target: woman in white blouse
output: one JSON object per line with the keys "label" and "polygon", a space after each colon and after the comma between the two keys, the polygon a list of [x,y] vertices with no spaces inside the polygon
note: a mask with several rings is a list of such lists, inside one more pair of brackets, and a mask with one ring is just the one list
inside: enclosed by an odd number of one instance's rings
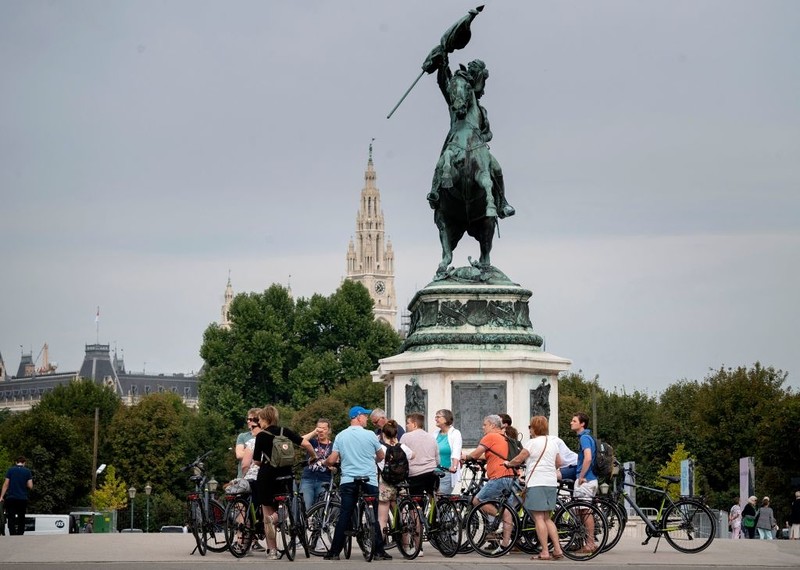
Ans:
{"label": "woman in white blouse", "polygon": [[[554,440],[548,436],[550,426],[545,416],[533,416],[530,422],[530,439],[519,454],[510,461],[504,462],[512,468],[526,462],[526,486],[525,507],[533,517],[538,539],[542,547],[541,553],[532,557],[532,559],[546,560],[563,558],[556,527],[549,514],[556,508],[556,502],[558,485],[556,472],[562,463],[557,445]],[[548,537],[553,544],[553,553],[551,557],[548,548]]]}
{"label": "woman in white blouse", "polygon": [[462,436],[460,431],[453,427],[453,413],[447,409],[441,409],[436,412],[434,418],[438,431],[434,434],[439,450],[440,466],[448,472],[439,482],[439,494],[452,494],[460,479],[461,472],[460,467],[460,460],[462,449]]}

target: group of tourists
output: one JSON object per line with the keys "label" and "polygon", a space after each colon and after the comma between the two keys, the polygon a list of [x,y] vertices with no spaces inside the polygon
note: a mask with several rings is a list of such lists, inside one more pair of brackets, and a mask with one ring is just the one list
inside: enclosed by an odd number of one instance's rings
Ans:
{"label": "group of tourists", "polygon": [[[270,456],[275,437],[281,434],[306,451],[306,464],[302,472],[300,486],[307,510],[319,499],[334,470],[340,469],[340,511],[326,560],[339,560],[359,491],[356,478],[365,478],[363,493],[377,495],[375,560],[392,559],[384,550],[382,529],[386,526],[391,505],[397,498],[399,482],[406,481],[410,495],[429,493],[452,494],[459,486],[463,463],[469,460],[484,459],[488,481],[473,498],[473,504],[500,499],[504,491],[512,489],[519,466],[526,465],[525,508],[530,511],[536,523],[537,535],[542,544],[552,541],[552,554],[545,548],[535,559],[563,558],[556,530],[549,515],[556,507],[558,479],[575,479],[575,496],[590,498],[597,493],[597,478],[592,469],[596,443],[587,428],[589,417],[581,411],[572,417],[571,428],[579,438],[579,452],[572,452],[560,438],[549,436],[549,419],[534,415],[529,424],[530,438],[523,446],[508,414],[491,414],[482,419],[483,436],[475,449],[464,453],[462,434],[454,425],[452,410],[440,409],[434,413],[435,432],[425,431],[425,416],[419,413],[408,413],[402,426],[381,410],[354,406],[349,411],[350,426],[333,437],[330,419],[320,418],[311,432],[301,435],[287,428],[278,428],[278,410],[271,405],[261,409],[251,409],[247,415],[248,431],[237,438],[236,453],[240,463],[240,476],[249,481],[256,504],[261,504],[268,559],[277,559],[275,495],[290,491],[292,479],[277,479],[291,474],[292,467],[275,468],[262,459]],[[498,548],[506,548],[511,538],[509,525],[503,525],[506,532]],[[597,547],[589,540],[582,548],[591,552]],[[593,524],[593,517],[586,516],[587,525]],[[374,430],[366,429],[370,420]]]}

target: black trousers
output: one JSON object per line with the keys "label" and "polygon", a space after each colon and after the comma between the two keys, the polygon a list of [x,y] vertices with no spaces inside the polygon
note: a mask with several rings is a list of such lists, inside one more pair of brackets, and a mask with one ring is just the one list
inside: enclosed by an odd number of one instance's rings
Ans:
{"label": "black trousers", "polygon": [[5,497],[4,502],[8,526],[10,535],[23,535],[25,528],[25,519],[27,508],[27,500]]}
{"label": "black trousers", "polygon": [[433,471],[417,475],[408,477],[409,490],[409,494],[413,496],[420,495],[427,493],[431,495],[438,489],[439,481],[438,475]]}

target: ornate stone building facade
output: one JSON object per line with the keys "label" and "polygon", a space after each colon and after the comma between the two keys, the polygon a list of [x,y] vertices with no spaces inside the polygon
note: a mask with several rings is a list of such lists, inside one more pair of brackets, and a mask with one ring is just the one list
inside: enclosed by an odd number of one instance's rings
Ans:
{"label": "ornate stone building facade", "polygon": [[370,144],[368,164],[365,173],[365,185],[361,192],[360,207],[356,217],[356,228],[355,237],[350,239],[347,255],[347,279],[362,283],[368,290],[374,302],[374,318],[383,320],[396,329],[398,312],[394,281],[394,255],[391,243],[385,236],[385,226],[379,190],[376,185],[376,176],[372,155],[372,144]]}

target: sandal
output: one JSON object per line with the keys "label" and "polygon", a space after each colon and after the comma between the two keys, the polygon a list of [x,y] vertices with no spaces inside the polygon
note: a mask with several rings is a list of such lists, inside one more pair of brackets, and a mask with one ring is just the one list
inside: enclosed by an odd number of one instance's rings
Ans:
{"label": "sandal", "polygon": [[564,558],[564,554],[555,554],[555,552],[552,556],[553,559],[557,560],[562,559]]}
{"label": "sandal", "polygon": [[553,557],[543,557],[540,555],[535,555],[530,557],[531,560],[535,560],[550,561],[556,559]]}

